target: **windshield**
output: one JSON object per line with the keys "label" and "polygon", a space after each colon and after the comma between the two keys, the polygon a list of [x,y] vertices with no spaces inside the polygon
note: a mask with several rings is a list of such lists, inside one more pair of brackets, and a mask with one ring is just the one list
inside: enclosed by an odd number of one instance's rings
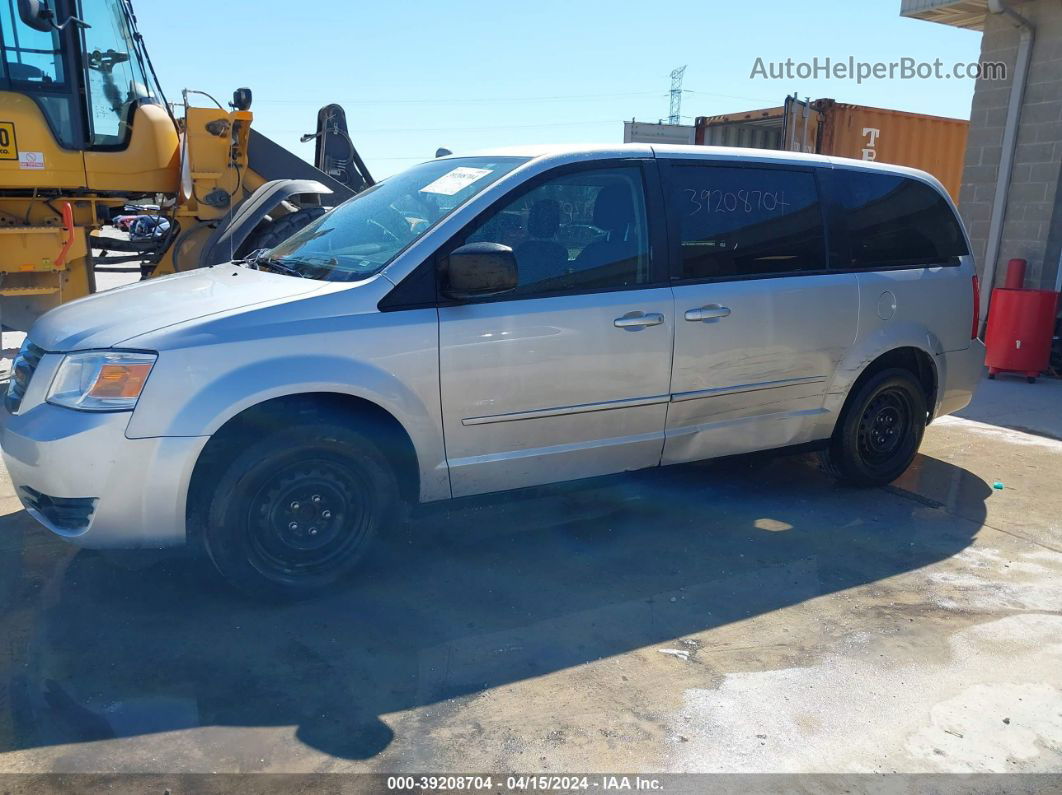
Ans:
{"label": "windshield", "polygon": [[264,260],[278,263],[304,277],[332,281],[351,281],[365,278],[378,272],[408,246],[455,209],[528,159],[509,157],[469,157],[430,161],[391,177],[354,197],[312,223],[266,254]]}

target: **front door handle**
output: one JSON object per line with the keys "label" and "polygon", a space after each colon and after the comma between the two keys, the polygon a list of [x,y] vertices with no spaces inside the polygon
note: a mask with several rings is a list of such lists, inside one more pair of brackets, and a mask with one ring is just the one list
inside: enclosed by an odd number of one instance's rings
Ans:
{"label": "front door handle", "polygon": [[664,321],[664,317],[662,313],[652,312],[648,313],[638,312],[630,312],[621,317],[614,320],[614,326],[623,329],[636,330],[640,328],[662,324]]}
{"label": "front door handle", "polygon": [[704,321],[709,321],[724,318],[730,316],[731,312],[730,308],[716,304],[710,304],[699,308],[687,310],[684,314],[685,320],[693,322]]}

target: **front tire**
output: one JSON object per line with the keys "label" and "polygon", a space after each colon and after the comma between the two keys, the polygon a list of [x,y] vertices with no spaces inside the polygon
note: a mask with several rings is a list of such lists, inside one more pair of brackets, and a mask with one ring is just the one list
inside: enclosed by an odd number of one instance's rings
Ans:
{"label": "front tire", "polygon": [[243,591],[259,598],[299,598],[313,595],[337,583],[363,557],[376,533],[395,518],[399,495],[395,472],[369,432],[335,421],[298,423],[250,444],[229,460],[216,484],[206,512],[204,540],[209,557],[226,580]]}
{"label": "front tire", "polygon": [[860,486],[881,486],[892,482],[910,466],[919,448],[927,422],[927,399],[921,385],[909,371],[897,368],[885,370],[871,377],[848,399],[825,456],[826,469],[844,482]]}
{"label": "front tire", "polygon": [[271,249],[288,239],[303,228],[319,218],[327,211],[324,207],[315,206],[303,208],[263,224],[250,235],[245,243],[241,246],[241,250],[250,252],[260,249]]}

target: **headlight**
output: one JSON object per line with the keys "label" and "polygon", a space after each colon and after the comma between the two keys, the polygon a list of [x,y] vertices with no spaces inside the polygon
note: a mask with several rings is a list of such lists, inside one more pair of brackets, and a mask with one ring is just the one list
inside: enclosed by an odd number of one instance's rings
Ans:
{"label": "headlight", "polygon": [[157,357],[152,353],[105,351],[68,354],[61,363],[48,392],[47,402],[79,410],[100,411],[133,410]]}

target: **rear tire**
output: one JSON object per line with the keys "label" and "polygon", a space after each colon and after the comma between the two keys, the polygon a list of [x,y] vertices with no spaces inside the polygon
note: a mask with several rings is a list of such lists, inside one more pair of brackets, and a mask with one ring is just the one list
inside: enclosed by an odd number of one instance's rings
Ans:
{"label": "rear tire", "polygon": [[400,497],[395,472],[368,429],[350,427],[345,417],[298,423],[245,446],[224,465],[209,500],[203,536],[208,555],[222,576],[239,589],[258,598],[305,598],[338,583],[364,555],[378,531],[393,522]]}
{"label": "rear tire", "polygon": [[841,481],[860,486],[881,486],[892,482],[909,467],[919,448],[928,419],[926,395],[917,379],[908,370],[893,368],[873,375],[849,397],[824,457],[825,469]]}

